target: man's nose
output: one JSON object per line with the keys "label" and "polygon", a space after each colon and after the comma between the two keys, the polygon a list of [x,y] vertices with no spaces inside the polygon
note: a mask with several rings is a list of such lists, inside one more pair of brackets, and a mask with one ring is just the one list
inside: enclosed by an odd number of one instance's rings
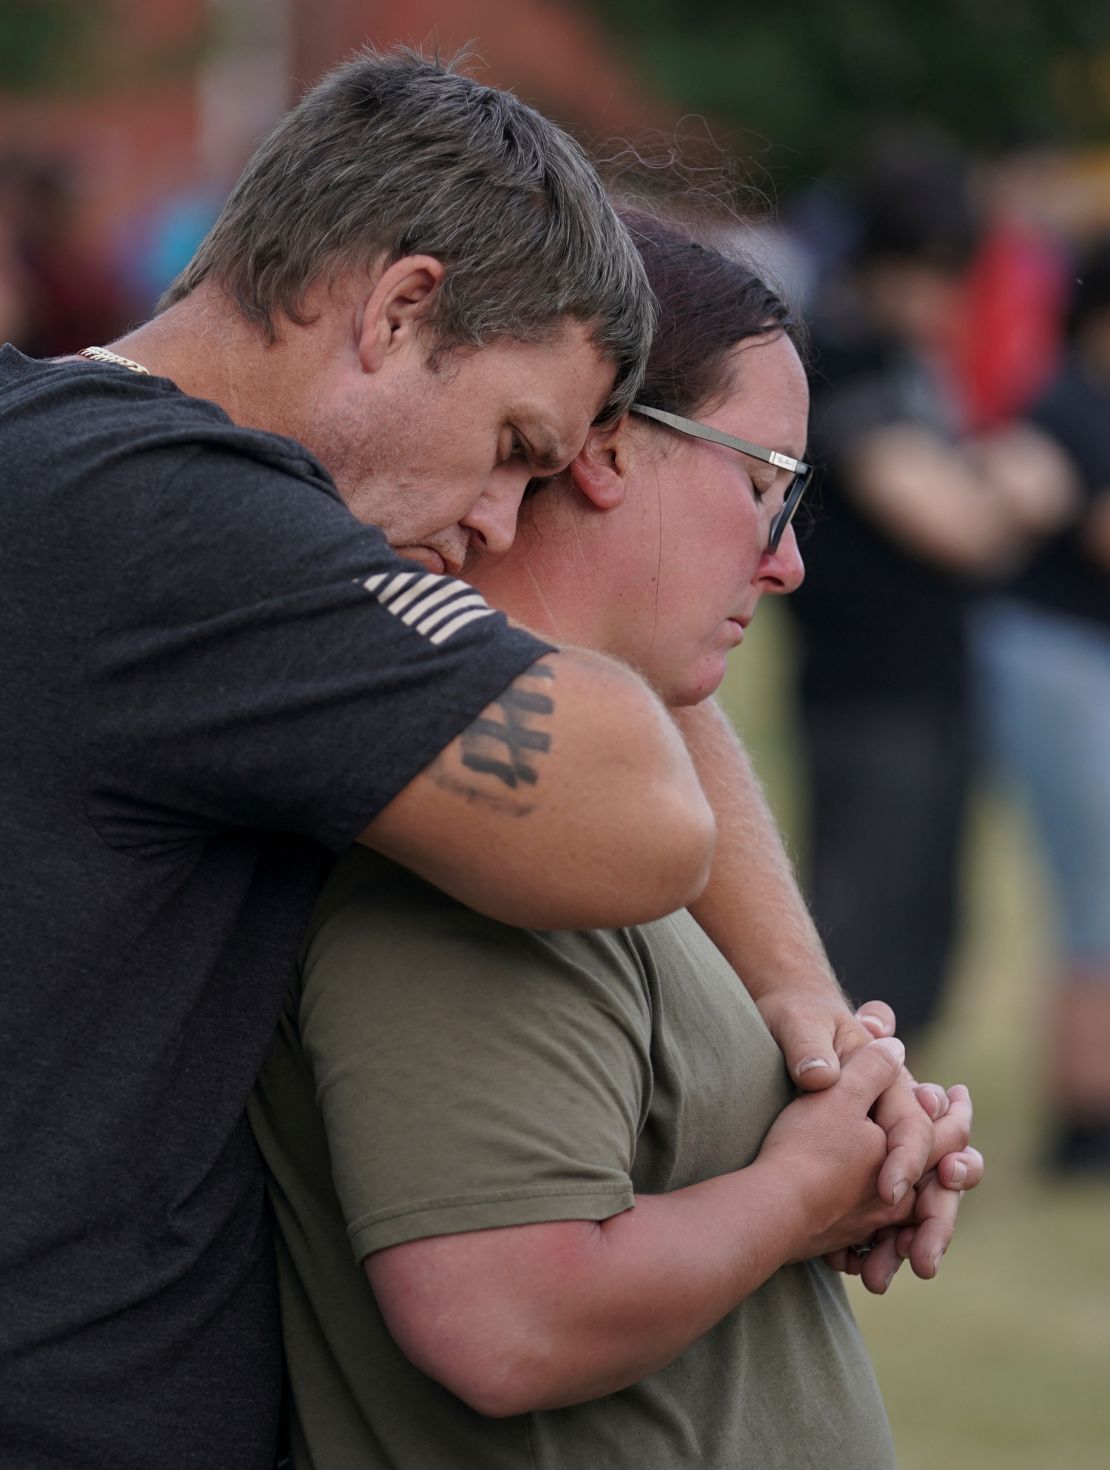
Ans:
{"label": "man's nose", "polygon": [[473,539],[479,542],[481,549],[497,554],[509,550],[514,541],[519,510],[529,476],[521,475],[508,484],[504,480],[486,490],[470,512],[461,523],[468,531]]}

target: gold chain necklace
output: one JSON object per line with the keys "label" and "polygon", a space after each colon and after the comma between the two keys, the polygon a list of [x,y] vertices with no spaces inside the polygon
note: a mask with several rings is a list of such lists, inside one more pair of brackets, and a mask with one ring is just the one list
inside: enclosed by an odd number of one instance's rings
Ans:
{"label": "gold chain necklace", "polygon": [[123,367],[133,372],[145,375],[150,375],[149,370],[137,362],[99,346],[90,346],[80,351],[77,355],[93,361],[112,364]]}

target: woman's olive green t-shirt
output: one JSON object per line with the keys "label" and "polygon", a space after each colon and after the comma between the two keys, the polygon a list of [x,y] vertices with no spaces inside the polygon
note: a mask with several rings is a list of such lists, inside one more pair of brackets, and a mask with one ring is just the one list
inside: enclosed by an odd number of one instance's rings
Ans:
{"label": "woman's olive green t-shirt", "polygon": [[686,912],[632,930],[542,933],[511,929],[468,910],[400,868],[359,849],[341,861],[319,903],[276,1040],[252,1102],[251,1119],[271,1175],[297,1470],[556,1470],[892,1470],[895,1462],[885,1411],[840,1279],[818,1262],[783,1268],[666,1368],[627,1390],[577,1406],[496,1420],[483,1418],[407,1362],[384,1326],[360,1262],[377,1249],[426,1236],[568,1219],[602,1220],[633,1206],[634,1193],[658,1194],[748,1165],[791,1092],[780,1053],[735,974]]}

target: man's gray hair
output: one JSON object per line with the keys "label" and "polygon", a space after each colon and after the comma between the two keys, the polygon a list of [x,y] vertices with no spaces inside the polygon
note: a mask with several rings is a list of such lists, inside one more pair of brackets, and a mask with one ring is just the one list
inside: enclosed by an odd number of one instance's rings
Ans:
{"label": "man's gray hair", "polygon": [[510,94],[481,84],[446,63],[400,47],[385,54],[367,50],[332,71],[299,102],[255,152],[194,259],[163,296],[159,310],[176,303],[206,279],[219,285],[247,320],[275,341],[277,315],[306,325],[305,292],[314,283],[414,254],[434,255],[448,268],[432,299],[427,323],[433,353],[505,339],[533,342],[555,337],[565,317],[590,326],[593,342],[617,367],[617,381],[604,415],[613,418],[628,406],[640,384],[650,340],[655,305],[639,256],[586,155],[564,131]]}

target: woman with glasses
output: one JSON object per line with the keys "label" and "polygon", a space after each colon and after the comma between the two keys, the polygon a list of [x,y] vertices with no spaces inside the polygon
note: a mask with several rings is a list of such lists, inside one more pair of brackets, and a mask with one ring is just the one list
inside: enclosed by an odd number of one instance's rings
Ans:
{"label": "woman with glasses", "polygon": [[[321,902],[251,1116],[273,1178],[296,1464],[410,1470],[496,1470],[500,1467],[816,1466],[887,1470],[895,1464],[886,1415],[839,1277],[820,1260],[912,1218],[913,1192],[891,1205],[876,1190],[887,1138],[867,1114],[898,1073],[901,1045],[879,1040],[849,1057],[835,1086],[795,1101],[781,1054],[739,979],[688,913],[618,932],[540,933],[506,928],[468,910],[377,856],[362,850],[341,862]],[[790,312],[754,272],[653,218],[628,217],[662,307],[648,378],[631,417],[595,431],[571,468],[530,495],[513,551],[474,566],[469,578],[494,603],[543,634],[617,656],[643,671],[676,709],[708,698],[764,596],[792,592],[804,573],[791,520],[810,476],[804,460],[808,395]],[[510,705],[488,733],[490,758],[512,763],[529,734]],[[966,1183],[978,1182],[978,1155],[966,1155]]]}

